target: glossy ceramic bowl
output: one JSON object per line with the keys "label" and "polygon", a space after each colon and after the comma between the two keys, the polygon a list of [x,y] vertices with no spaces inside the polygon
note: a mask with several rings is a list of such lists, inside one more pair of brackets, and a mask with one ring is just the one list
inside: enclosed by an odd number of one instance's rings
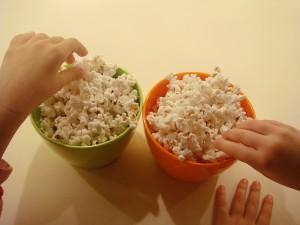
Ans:
{"label": "glossy ceramic bowl", "polygon": [[[169,82],[166,78],[157,83],[150,91],[144,101],[142,115],[144,130],[147,142],[152,153],[158,165],[168,174],[173,177],[183,181],[195,182],[208,180],[208,179],[221,173],[232,165],[236,160],[233,158],[229,158],[221,162],[209,163],[200,163],[188,161],[180,161],[177,156],[173,154],[164,148],[153,136],[150,131],[149,125],[146,119],[147,115],[151,112],[156,104],[158,98],[165,95],[167,91],[167,86]],[[255,113],[251,104],[247,98],[240,102],[247,116],[255,118]],[[204,80],[210,75],[205,73],[197,72],[183,72],[185,73],[174,74],[178,79],[182,79],[184,75],[189,74],[195,74],[203,80]]]}
{"label": "glossy ceramic bowl", "polygon": [[[135,129],[129,128],[123,131],[120,135],[113,139],[103,143],[91,146],[75,146],[71,145],[63,144],[45,136],[43,132],[40,129],[40,115],[41,113],[39,108],[36,108],[31,114],[30,118],[33,126],[39,135],[40,135],[47,145],[59,155],[71,164],[78,167],[85,168],[97,168],[106,166],[114,161],[119,157],[121,153],[126,147],[134,133]],[[138,98],[139,110],[137,114],[137,119],[141,116],[142,102],[142,92],[140,87],[137,83],[134,88],[138,91]],[[128,72],[120,68],[119,67],[115,76],[118,76],[124,73],[128,74]]]}

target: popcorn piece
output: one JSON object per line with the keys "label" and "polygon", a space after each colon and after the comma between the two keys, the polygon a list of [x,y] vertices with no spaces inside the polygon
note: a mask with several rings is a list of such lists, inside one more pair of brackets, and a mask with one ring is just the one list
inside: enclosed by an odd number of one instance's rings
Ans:
{"label": "popcorn piece", "polygon": [[211,162],[220,161],[227,157],[225,153],[214,148],[214,140],[223,133],[245,120],[249,119],[239,103],[246,97],[240,93],[240,88],[237,86],[232,87],[227,78],[222,75],[220,69],[216,68],[215,72],[204,81],[194,74],[185,75],[182,80],[177,80],[176,76],[168,76],[169,81],[168,90],[165,96],[158,99],[156,107],[157,110],[148,114],[147,119],[154,137],[165,148],[177,155],[180,160],[190,160],[196,162]]}
{"label": "popcorn piece", "polygon": [[84,78],[70,83],[64,87],[40,106],[41,110],[41,130],[49,137],[60,142],[72,145],[93,145],[107,141],[116,137],[128,127],[135,128],[138,123],[136,116],[139,110],[139,106],[137,102],[138,94],[134,87],[137,81],[130,75],[123,74],[115,78],[114,76],[118,67],[114,64],[106,63],[100,56],[96,56],[91,59],[83,57],[81,61],[76,61],[73,65],[83,68],[85,72]]}

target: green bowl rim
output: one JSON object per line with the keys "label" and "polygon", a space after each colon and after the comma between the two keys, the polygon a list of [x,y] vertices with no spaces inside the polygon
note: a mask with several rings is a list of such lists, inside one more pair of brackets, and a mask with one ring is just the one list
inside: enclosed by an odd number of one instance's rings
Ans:
{"label": "green bowl rim", "polygon": [[[124,136],[131,131],[135,129],[130,127],[127,128],[121,133],[116,137],[105,142],[94,145],[82,146],[76,145],[64,144],[60,142],[58,142],[49,137],[45,136],[45,134],[41,131],[39,127],[35,122],[33,115],[36,111],[41,109],[38,106],[30,115],[30,120],[33,126],[40,136],[50,142],[59,146],[76,149],[91,149],[102,146],[108,145]],[[138,93],[138,97],[139,109],[137,115],[136,113],[137,119],[138,121],[142,113],[143,103],[143,97],[142,90],[138,82],[136,80],[135,89],[136,89]],[[128,71],[118,66],[118,70],[120,70],[124,73],[128,75],[130,74]]]}

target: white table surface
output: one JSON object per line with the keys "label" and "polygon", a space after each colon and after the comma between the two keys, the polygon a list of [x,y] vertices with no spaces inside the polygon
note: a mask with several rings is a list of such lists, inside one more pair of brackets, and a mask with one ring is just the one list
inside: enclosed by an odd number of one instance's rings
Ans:
{"label": "white table surface", "polygon": [[[50,0],[0,0],[0,58],[1,62],[12,37],[20,33],[31,31],[44,32],[51,36],[76,37],[86,45],[91,55],[102,54],[105,60],[115,63],[131,72],[137,79],[141,86],[145,97],[152,86],[171,72],[195,71],[210,72],[218,65],[231,82],[239,85],[252,103],[259,119],[275,119],[294,126],[300,129],[299,73],[300,69],[300,1],[278,0],[271,1],[257,0],[222,1],[194,0],[154,0],[150,1],[136,0],[129,1],[113,0]],[[257,180],[261,181],[263,194],[269,193],[274,196],[275,202],[272,221],[273,225],[293,225],[300,224],[300,192],[288,188],[269,180],[244,163],[239,162],[218,177],[203,183],[187,183],[178,181],[163,173],[155,163],[146,143],[141,122],[133,139],[118,161],[106,168],[94,170],[86,170],[75,168],[67,163],[44,144],[27,119],[17,132],[3,157],[14,167],[13,173],[3,186],[5,190],[4,207],[0,221],[1,225],[21,224],[25,225],[48,224],[58,225],[73,224],[113,224],[117,225],[150,224],[202,225],[210,224],[215,188],[220,184],[225,184],[231,197],[240,178],[248,178],[250,182]]]}

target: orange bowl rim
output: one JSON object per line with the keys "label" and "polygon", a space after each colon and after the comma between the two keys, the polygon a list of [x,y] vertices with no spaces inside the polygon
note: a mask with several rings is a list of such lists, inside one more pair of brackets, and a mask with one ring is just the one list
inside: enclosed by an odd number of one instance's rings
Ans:
{"label": "orange bowl rim", "polygon": [[[143,104],[142,109],[142,120],[144,125],[145,131],[150,138],[152,142],[156,145],[159,150],[163,151],[171,157],[180,162],[183,163],[189,164],[195,166],[204,166],[211,167],[229,163],[229,162],[236,161],[236,159],[232,157],[226,158],[225,160],[217,162],[209,162],[205,163],[189,161],[180,161],[177,156],[172,153],[166,149],[155,139],[150,131],[146,117],[148,114],[146,116],[146,108],[148,100],[150,97],[157,89],[161,84],[162,83],[167,81],[169,79],[165,78],[158,82],[151,88],[146,97]],[[207,77],[211,76],[210,74],[202,72],[182,72],[178,73],[172,75],[174,76],[181,76],[189,74],[193,74],[203,76],[207,78]],[[253,114],[253,119],[257,118],[256,117],[253,107],[251,103],[246,96],[247,105],[248,104]],[[162,96],[157,96],[160,97]]]}

